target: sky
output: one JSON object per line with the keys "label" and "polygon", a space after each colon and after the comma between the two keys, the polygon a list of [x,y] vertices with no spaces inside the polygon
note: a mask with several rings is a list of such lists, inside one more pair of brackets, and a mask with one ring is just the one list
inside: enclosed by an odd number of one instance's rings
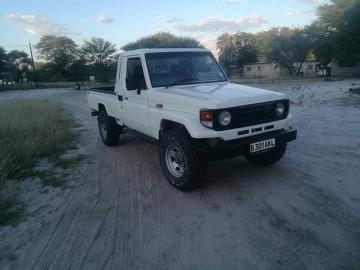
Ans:
{"label": "sky", "polygon": [[39,41],[41,35],[48,34],[65,35],[70,37],[79,44],[84,40],[94,37],[100,37],[115,43],[119,49],[124,45],[141,37],[163,31],[170,32],[176,35],[186,36],[196,38],[206,47],[215,53],[216,47],[216,38],[224,32],[233,33],[240,31],[252,32],[254,33],[274,27],[289,26],[302,26],[308,24],[316,18],[316,7],[329,1],[327,0],[194,0],[155,0],[151,1],[141,0],[40,0],[0,0],[0,45],[7,50],[23,50],[28,52],[28,42],[34,44]]}

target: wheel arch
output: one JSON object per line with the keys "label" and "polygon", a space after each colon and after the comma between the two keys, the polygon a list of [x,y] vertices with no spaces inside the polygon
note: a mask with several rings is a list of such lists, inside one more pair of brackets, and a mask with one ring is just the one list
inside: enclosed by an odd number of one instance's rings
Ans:
{"label": "wheel arch", "polygon": [[160,121],[159,136],[159,141],[161,138],[163,133],[170,129],[175,128],[179,128],[183,130],[190,136],[191,136],[188,130],[184,124],[179,122],[167,119],[163,119]]}
{"label": "wheel arch", "polygon": [[103,109],[106,113],[107,112],[104,104],[100,103],[98,103],[98,112],[102,111]]}

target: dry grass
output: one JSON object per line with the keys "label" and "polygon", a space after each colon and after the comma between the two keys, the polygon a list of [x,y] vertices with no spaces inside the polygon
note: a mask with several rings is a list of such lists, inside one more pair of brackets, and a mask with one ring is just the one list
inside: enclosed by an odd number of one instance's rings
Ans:
{"label": "dry grass", "polygon": [[57,157],[74,144],[78,135],[73,129],[75,122],[69,114],[60,108],[46,101],[13,101],[0,104],[0,187],[6,180],[13,179],[20,179],[31,175],[33,167],[38,159],[45,157]]}
{"label": "dry grass", "polygon": [[[65,151],[74,147],[78,138],[79,132],[75,130],[76,124],[71,115],[55,105],[45,101],[18,101],[0,103],[0,190],[6,181],[17,180],[31,176],[39,177],[45,185],[58,186],[63,183],[62,177],[57,177],[50,171],[38,172],[33,169],[39,159],[46,158],[53,161],[57,167],[58,166],[77,161],[79,157],[63,161],[60,157]],[[0,226],[15,224],[24,218],[25,209],[25,205],[16,199],[16,195],[6,198],[0,198]]]}

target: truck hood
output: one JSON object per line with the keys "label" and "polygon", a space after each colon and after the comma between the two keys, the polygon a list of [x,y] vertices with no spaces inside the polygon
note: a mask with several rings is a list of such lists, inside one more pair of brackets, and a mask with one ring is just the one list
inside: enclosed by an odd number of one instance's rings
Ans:
{"label": "truck hood", "polygon": [[227,83],[216,83],[196,85],[187,85],[175,86],[164,89],[158,89],[149,92],[150,107],[152,102],[161,102],[169,109],[174,109],[179,110],[183,108],[181,111],[195,110],[197,112],[202,108],[211,109],[215,109],[232,107],[265,102],[287,98],[284,94],[272,91],[236,84],[225,82]]}

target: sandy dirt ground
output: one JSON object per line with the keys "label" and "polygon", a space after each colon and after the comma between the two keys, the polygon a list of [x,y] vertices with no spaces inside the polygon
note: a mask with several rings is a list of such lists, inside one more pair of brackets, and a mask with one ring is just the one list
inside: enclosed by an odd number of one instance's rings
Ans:
{"label": "sandy dirt ground", "polygon": [[0,228],[0,269],[226,269],[360,269],[360,95],[348,93],[348,89],[360,81],[327,82],[262,84],[257,86],[286,93],[291,99],[294,125],[298,130],[298,140],[289,144],[286,156],[275,166],[264,168],[253,166],[241,157],[209,164],[207,183],[195,192],[183,193],[171,187],[163,176],[158,158],[158,146],[128,135],[122,136],[120,145],[112,148],[105,147],[99,137],[95,118],[89,116],[84,92],[69,90],[44,90],[0,93],[0,101],[21,97],[46,99],[64,104],[65,108],[71,111],[86,129],[79,151],[89,156],[82,162],[69,180],[73,186],[64,190],[59,189],[42,192],[35,182],[24,181],[22,195],[28,204],[29,217],[17,226]]}

